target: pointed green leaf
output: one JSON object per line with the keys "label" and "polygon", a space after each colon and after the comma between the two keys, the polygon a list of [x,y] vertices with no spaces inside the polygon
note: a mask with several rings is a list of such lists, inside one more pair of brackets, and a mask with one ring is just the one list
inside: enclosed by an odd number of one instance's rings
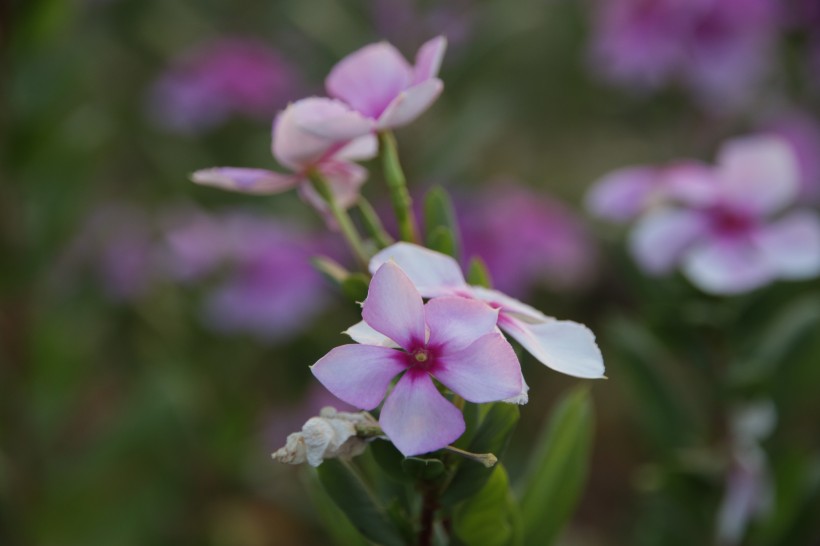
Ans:
{"label": "pointed green leaf", "polygon": [[344,294],[349,298],[357,302],[363,302],[366,298],[370,280],[367,275],[360,273],[350,274],[342,283],[341,287]]}
{"label": "pointed green leaf", "polygon": [[571,392],[557,404],[546,427],[535,445],[528,469],[522,478],[523,489],[520,501],[525,545],[529,546],[546,546],[553,543],[573,512],[580,497],[587,475],[593,431],[593,413],[588,391],[584,386]]}
{"label": "pointed green leaf", "polygon": [[516,543],[515,537],[516,531],[517,506],[510,490],[507,474],[503,466],[499,463],[494,468],[489,478],[481,490],[457,507],[453,515],[453,533],[458,544],[473,546],[509,546]]}
{"label": "pointed green leaf", "polygon": [[352,466],[335,459],[324,461],[322,465],[317,468],[317,474],[322,485],[330,497],[347,516],[351,523],[368,539],[386,546],[403,546],[405,542],[400,531],[391,521],[386,509],[379,502],[367,485],[355,471]]}
{"label": "pointed green leaf", "polygon": [[[490,405],[474,437],[466,449],[474,453],[492,453],[498,456],[503,452],[519,419],[519,408],[515,405],[501,402]],[[482,488],[493,472],[492,468],[487,468],[478,462],[462,458],[459,462],[451,481],[440,499],[443,505],[452,506],[474,494]]]}
{"label": "pointed green leaf", "polygon": [[473,256],[470,261],[467,276],[468,283],[475,286],[479,286],[487,288],[492,288],[492,283],[491,276],[485,262],[479,256]]}
{"label": "pointed green leaf", "polygon": [[450,197],[442,187],[436,187],[427,192],[424,203],[424,211],[426,242],[429,248],[446,253],[458,259],[460,254],[459,245],[460,235],[455,213]]}

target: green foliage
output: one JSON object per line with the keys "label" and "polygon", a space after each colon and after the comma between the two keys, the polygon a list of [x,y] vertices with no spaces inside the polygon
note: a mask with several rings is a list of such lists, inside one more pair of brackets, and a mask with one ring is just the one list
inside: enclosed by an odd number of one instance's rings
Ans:
{"label": "green foliage", "polygon": [[553,543],[561,530],[571,516],[580,497],[586,478],[590,455],[593,430],[593,411],[587,388],[581,387],[568,394],[557,404],[546,427],[534,447],[529,467],[522,478],[521,510],[525,543],[528,546],[546,546]]}
{"label": "green foliage", "polygon": [[442,187],[436,187],[427,192],[424,202],[424,213],[426,240],[426,245],[432,249],[449,255],[459,260],[460,253],[459,230],[453,205],[447,192]]}
{"label": "green foliage", "polygon": [[[466,449],[474,453],[492,453],[498,456],[503,452],[517,424],[519,417],[519,411],[517,406],[505,403],[496,403],[491,405]],[[469,460],[460,460],[451,480],[440,500],[445,506],[452,506],[474,494],[482,488],[493,472],[478,462]]]}
{"label": "green foliage", "polygon": [[482,489],[455,509],[453,515],[453,546],[512,546],[520,544],[520,527],[518,519],[518,507],[509,487],[508,477],[505,468],[499,463],[493,469],[489,478]]}
{"label": "green foliage", "polygon": [[392,522],[387,510],[379,501],[367,485],[351,466],[338,460],[326,460],[317,470],[320,482],[330,497],[345,514],[360,533],[370,540],[386,546],[403,546],[405,541],[397,525]]}
{"label": "green foliage", "polygon": [[467,276],[468,283],[472,285],[488,288],[492,288],[492,281],[491,276],[485,262],[479,256],[473,256],[470,261]]}

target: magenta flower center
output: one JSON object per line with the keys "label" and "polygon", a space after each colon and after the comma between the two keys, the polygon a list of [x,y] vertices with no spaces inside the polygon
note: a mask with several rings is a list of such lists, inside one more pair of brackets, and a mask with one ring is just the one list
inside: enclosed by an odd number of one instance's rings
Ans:
{"label": "magenta flower center", "polygon": [[752,230],[755,224],[754,218],[750,215],[744,212],[721,207],[710,210],[710,221],[712,230],[719,236],[730,237],[738,237],[748,233]]}
{"label": "magenta flower center", "polygon": [[431,372],[435,366],[436,362],[435,353],[431,348],[424,345],[421,345],[408,352],[406,362],[409,369],[418,371],[427,372]]}

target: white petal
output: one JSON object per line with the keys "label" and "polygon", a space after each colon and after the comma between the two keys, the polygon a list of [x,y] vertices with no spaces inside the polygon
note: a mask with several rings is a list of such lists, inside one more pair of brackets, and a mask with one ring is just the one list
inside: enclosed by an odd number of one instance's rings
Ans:
{"label": "white petal", "polygon": [[375,273],[384,263],[392,260],[402,269],[423,296],[428,298],[444,295],[451,295],[467,287],[459,265],[453,258],[444,254],[427,249],[411,243],[400,242],[390,246],[378,253],[370,260],[369,267],[371,273]]}
{"label": "white petal", "polygon": [[388,337],[372,328],[364,321],[360,321],[343,332],[359,344],[385,347],[399,349],[399,345]]}

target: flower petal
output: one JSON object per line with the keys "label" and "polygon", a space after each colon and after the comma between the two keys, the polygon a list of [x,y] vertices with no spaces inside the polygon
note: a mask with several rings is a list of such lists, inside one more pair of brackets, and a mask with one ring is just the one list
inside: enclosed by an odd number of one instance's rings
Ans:
{"label": "flower petal", "polygon": [[820,274],[820,219],[816,213],[805,211],[800,211],[791,214],[766,228],[762,229],[756,242],[773,269],[779,272],[779,277],[791,279],[805,279],[812,278]]}
{"label": "flower petal", "polygon": [[297,101],[278,114],[274,122],[272,152],[275,158],[282,164],[295,171],[302,170],[315,164],[342,146],[351,139],[365,135],[372,130],[372,122],[362,116],[340,101],[324,98],[312,97]]}
{"label": "flower petal", "polygon": [[423,300],[407,275],[393,262],[387,262],[375,273],[370,283],[367,297],[363,305],[362,316],[369,326],[393,340],[405,349],[409,349],[415,344],[424,343],[426,337]]}
{"label": "flower petal", "polygon": [[227,167],[218,167],[194,172],[191,176],[191,180],[197,184],[211,186],[251,194],[274,194],[283,192],[295,187],[299,178],[262,169],[258,169]]}
{"label": "flower petal", "polygon": [[443,88],[443,82],[437,78],[422,82],[402,92],[391,101],[377,121],[376,127],[380,130],[397,128],[408,124],[413,121],[429,108],[442,92]]}
{"label": "flower petal", "polygon": [[458,439],[466,429],[462,413],[441,395],[428,374],[411,370],[402,377],[388,397],[382,409],[379,421],[383,430],[399,451],[406,456],[413,456],[443,448]]}
{"label": "flower petal", "polygon": [[734,294],[749,291],[769,283],[777,277],[777,272],[767,260],[765,255],[748,240],[711,239],[694,247],[685,255],[682,266],[682,270],[689,280],[703,291],[716,294]]}
{"label": "flower petal", "polygon": [[799,169],[796,156],[785,140],[772,136],[753,136],[730,141],[721,148],[718,159],[720,173],[721,189],[726,200],[733,204],[761,213],[775,212],[794,200],[799,189]]}
{"label": "flower petal", "polygon": [[538,310],[497,290],[474,286],[470,286],[465,292],[466,295],[488,303],[492,307],[501,309],[503,313],[514,316],[516,318],[525,322],[542,322],[548,320],[555,320]]}
{"label": "flower petal", "polygon": [[615,222],[625,222],[635,217],[643,211],[649,203],[652,192],[658,189],[658,169],[647,167],[631,167],[616,170],[606,175],[595,183],[587,194],[585,201],[587,210],[599,218]]}
{"label": "flower petal", "polygon": [[437,77],[447,46],[447,39],[443,36],[438,36],[428,41],[418,50],[415,61],[413,83],[414,85],[433,78]]}
{"label": "flower petal", "polygon": [[470,402],[481,403],[496,401],[519,397],[524,387],[520,365],[511,344],[499,333],[495,332],[481,337],[473,343],[458,352],[441,356],[439,364],[434,371],[434,376],[451,390]]}
{"label": "flower petal", "polygon": [[499,327],[515,339],[540,362],[557,371],[572,376],[584,378],[603,378],[605,371],[602,354],[595,341],[595,336],[586,326],[570,321],[552,320],[538,324],[528,324],[502,313],[499,323]]}
{"label": "flower petal", "polygon": [[366,116],[375,119],[379,117],[390,102],[412,83],[413,71],[406,59],[391,45],[385,42],[367,45],[352,53],[343,59],[332,69],[325,82],[327,91],[330,96],[341,99]]}
{"label": "flower petal", "polygon": [[698,213],[687,210],[665,208],[654,211],[641,218],[633,228],[629,236],[629,245],[631,253],[638,264],[647,272],[651,274],[661,274],[671,271],[682,256],[685,250],[703,234],[706,228],[706,220]]}
{"label": "flower petal", "polygon": [[354,139],[333,154],[334,160],[357,161],[362,161],[371,159],[378,154],[378,141],[375,135],[370,134]]}
{"label": "flower petal", "polygon": [[457,290],[467,287],[459,264],[449,256],[411,243],[399,242],[379,252],[370,260],[369,267],[371,273],[375,273],[384,263],[392,260],[403,270],[424,297],[434,297],[442,295],[451,295]]}
{"label": "flower petal", "polygon": [[430,333],[428,343],[431,347],[438,346],[444,352],[449,354],[462,350],[484,335],[497,331],[498,310],[493,308],[481,301],[457,297],[441,297],[430,300],[425,306],[425,318]]}
{"label": "flower petal", "polygon": [[399,345],[389,338],[378,332],[372,328],[364,321],[360,321],[343,332],[358,343],[366,345],[386,347],[397,349],[400,348]]}
{"label": "flower petal", "polygon": [[393,378],[406,369],[401,353],[393,349],[366,345],[356,345],[350,344],[334,348],[311,367],[312,373],[333,395],[358,408],[369,410],[376,408],[383,399]]}

